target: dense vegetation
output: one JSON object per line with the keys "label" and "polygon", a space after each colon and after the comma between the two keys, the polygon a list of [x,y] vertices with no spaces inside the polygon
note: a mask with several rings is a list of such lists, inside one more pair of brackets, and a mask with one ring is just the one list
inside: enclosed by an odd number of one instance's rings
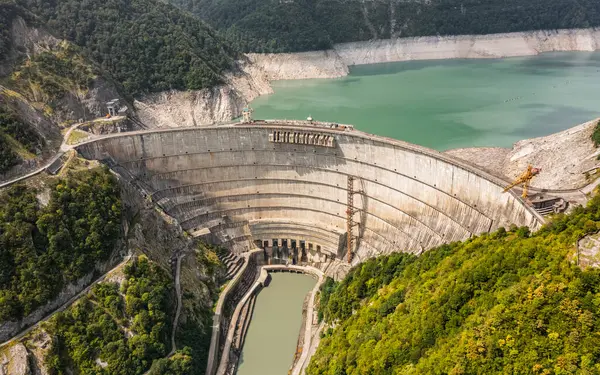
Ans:
{"label": "dense vegetation", "polygon": [[135,95],[171,89],[202,89],[221,82],[222,73],[232,66],[236,54],[215,32],[201,21],[170,5],[157,0],[138,0],[132,1],[110,0],[54,0],[50,1],[34,0],[14,0],[41,18],[47,27],[60,36],[80,46],[87,57],[98,64],[101,70],[110,74],[115,81],[122,84],[128,94]]}
{"label": "dense vegetation", "polygon": [[186,317],[185,321],[180,322],[176,335],[176,339],[179,347],[189,347],[191,355],[191,365],[193,369],[203,369],[198,373],[204,371],[207,363],[212,331],[213,313],[212,307],[218,298],[219,292],[219,286],[215,282],[214,275],[220,274],[225,275],[226,269],[219,259],[216,253],[218,248],[203,242],[199,242],[196,256],[197,264],[201,265],[205,274],[210,277],[204,278],[203,283],[208,291],[212,300],[199,301],[191,292],[183,292],[183,305]]}
{"label": "dense vegetation", "polygon": [[352,269],[339,285],[336,285],[331,277],[326,279],[321,289],[319,318],[331,322],[335,320],[342,320],[351,316],[353,312],[359,308],[362,301],[366,298],[371,297],[376,294],[381,287],[388,284],[397,277],[400,276],[406,265],[413,261],[416,258],[412,255],[404,253],[394,253],[394,254],[368,261],[359,266]]}
{"label": "dense vegetation", "polygon": [[28,125],[19,119],[12,111],[0,106],[0,133],[9,136],[16,141],[29,152],[36,153],[40,151],[44,144],[44,140]]}
{"label": "dense vegetation", "polygon": [[[71,308],[53,318],[45,328],[53,338],[53,345],[44,363],[50,370],[50,375],[61,375],[70,373],[85,374],[138,375],[148,370],[148,375],[189,375],[204,372],[210,343],[212,316],[210,308],[202,301],[194,300],[189,293],[184,293],[184,322],[180,319],[176,339],[179,350],[169,357],[171,325],[175,306],[173,284],[165,272],[145,256],[139,256],[123,268],[125,279],[121,286],[111,281],[97,284],[90,293]],[[197,254],[201,261],[214,254],[212,247],[201,243]]]}
{"label": "dense vegetation", "polygon": [[[335,325],[327,330],[306,374],[312,375],[391,374],[591,374],[600,372],[600,313],[598,306],[600,299],[600,271],[595,269],[580,270],[574,263],[575,243],[582,236],[600,229],[600,197],[596,196],[586,208],[577,208],[571,215],[561,215],[535,234],[530,234],[527,228],[515,228],[508,232],[502,229],[495,233],[436,248],[417,258],[398,255],[371,260],[353,270],[347,279],[336,285],[328,282],[320,309],[326,321]],[[394,276],[388,279],[383,278],[389,271],[384,269],[389,263]]]}
{"label": "dense vegetation", "polygon": [[214,26],[224,31],[238,46],[246,51],[265,52],[280,52],[325,49],[335,43],[382,38],[433,35],[480,34],[546,29],[589,27],[600,25],[600,4],[595,0],[574,1],[570,0],[470,0],[464,1],[450,0],[412,1],[380,0],[376,1],[306,0],[287,1],[271,0],[169,0],[175,4],[199,16]]}
{"label": "dense vegetation", "polygon": [[0,174],[5,172],[18,163],[19,159],[17,154],[14,149],[22,147],[25,151],[34,154],[38,153],[44,145],[44,140],[28,125],[23,122],[12,112],[4,107],[0,106]]}
{"label": "dense vegetation", "polygon": [[24,186],[15,186],[0,194],[0,322],[22,318],[55,297],[65,285],[91,272],[97,262],[107,259],[115,247],[120,230],[121,208],[118,185],[113,176],[104,168],[79,173],[64,179],[59,179],[52,184],[49,202],[43,207],[37,200],[35,190]]}
{"label": "dense vegetation", "polygon": [[148,375],[192,375],[192,360],[190,348],[185,348],[182,350],[176,352],[171,358],[163,358],[155,361]]}
{"label": "dense vegetation", "polygon": [[[91,295],[81,300],[68,310],[55,316],[46,328],[53,337],[52,353],[44,359],[51,375],[61,375],[71,373],[83,374],[138,375],[149,369],[153,360],[166,356],[169,351],[170,313],[170,300],[173,294],[172,283],[165,272],[142,255],[125,266],[124,272],[126,280],[121,287],[115,283],[104,283],[94,286]],[[179,353],[172,360],[162,361],[157,368],[169,370],[168,374],[186,374],[178,370],[189,369],[189,354]]]}

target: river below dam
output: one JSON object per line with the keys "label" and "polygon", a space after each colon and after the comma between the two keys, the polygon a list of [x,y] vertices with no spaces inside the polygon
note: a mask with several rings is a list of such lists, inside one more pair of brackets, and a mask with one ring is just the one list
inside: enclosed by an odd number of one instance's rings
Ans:
{"label": "river below dam", "polygon": [[271,273],[272,280],[269,286],[260,291],[255,304],[254,311],[240,359],[237,375],[286,375],[292,364],[302,323],[302,307],[305,296],[310,292],[316,283],[315,279],[307,275],[288,273]]}
{"label": "river below dam", "polygon": [[528,57],[497,59],[417,61],[356,66],[351,68],[349,76],[337,79],[322,79],[279,81],[273,82],[274,94],[260,97],[253,101],[254,117],[262,119],[306,119],[309,115],[318,120],[350,124],[363,131],[406,141],[443,151],[454,148],[482,146],[510,147],[518,140],[552,134],[600,116],[598,101],[598,83],[600,79],[600,52],[560,52]]}

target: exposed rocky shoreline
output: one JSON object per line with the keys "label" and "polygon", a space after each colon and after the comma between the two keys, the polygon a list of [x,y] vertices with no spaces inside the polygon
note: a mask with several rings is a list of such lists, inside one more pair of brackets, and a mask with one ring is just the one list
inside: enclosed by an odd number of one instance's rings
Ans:
{"label": "exposed rocky shoreline", "polygon": [[600,29],[574,29],[570,30],[538,31],[500,34],[405,38],[338,44],[332,50],[277,54],[247,54],[244,61],[239,62],[236,71],[225,78],[225,84],[215,88],[196,91],[171,91],[147,96],[135,103],[139,117],[147,126],[160,127],[197,126],[229,121],[239,116],[244,106],[258,96],[272,93],[270,82],[276,80],[327,78],[337,78],[349,75],[349,67],[356,65],[417,60],[470,58],[496,58],[537,55],[544,52],[565,51],[594,51],[600,49]]}
{"label": "exposed rocky shoreline", "polygon": [[447,154],[454,156],[481,167],[495,175],[513,180],[526,170],[528,163],[543,170],[532,182],[532,186],[544,189],[576,189],[584,186],[591,182],[594,177],[596,167],[600,166],[600,161],[596,160],[599,150],[594,146],[591,136],[600,118],[563,131],[543,137],[521,140],[514,144],[512,149],[506,148],[465,148],[446,151]]}

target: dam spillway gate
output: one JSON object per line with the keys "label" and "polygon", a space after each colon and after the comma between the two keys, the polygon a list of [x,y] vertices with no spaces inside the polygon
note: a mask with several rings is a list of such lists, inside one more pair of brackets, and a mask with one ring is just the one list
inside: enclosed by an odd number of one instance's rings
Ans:
{"label": "dam spillway gate", "polygon": [[318,267],[335,259],[345,263],[347,242],[348,178],[360,181],[362,193],[353,196],[353,206],[360,208],[360,227],[352,258],[353,265],[366,258],[397,251],[418,253],[447,242],[458,241],[514,223],[537,229],[544,219],[512,193],[502,194],[504,181],[459,160],[430,149],[399,141],[367,134],[347,126],[340,129],[313,123],[272,121],[259,123],[142,131],[112,135],[78,145],[77,149],[85,158],[110,161],[136,180],[160,207],[179,222],[183,229],[196,236],[227,245],[236,253],[244,253],[258,244],[279,256],[283,248],[302,248],[296,260],[308,262]]}

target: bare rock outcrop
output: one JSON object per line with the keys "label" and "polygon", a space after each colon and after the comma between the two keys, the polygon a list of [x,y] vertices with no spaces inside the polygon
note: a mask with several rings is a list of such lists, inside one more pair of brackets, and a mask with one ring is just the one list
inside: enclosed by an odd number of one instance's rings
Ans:
{"label": "bare rock outcrop", "polygon": [[248,57],[252,64],[261,68],[264,72],[269,81],[278,80],[301,79],[328,78],[336,78],[348,75],[349,69],[347,65],[334,50],[329,50],[325,51],[317,51],[294,53],[268,54],[248,54]]}
{"label": "bare rock outcrop", "polygon": [[260,67],[246,62],[239,62],[237,70],[225,77],[225,84],[209,89],[189,91],[181,91],[175,90],[149,95],[135,102],[135,107],[140,120],[147,126],[156,128],[165,127],[174,127],[197,126],[226,122],[230,121],[241,114],[242,109],[251,101],[260,95],[272,93],[272,89],[264,72]]}
{"label": "bare rock outcrop", "polygon": [[594,174],[595,168],[600,167],[600,161],[596,159],[599,152],[590,138],[596,125],[600,119],[594,120],[548,136],[522,140],[514,144],[513,149],[491,148],[467,148],[446,151],[451,155],[480,166],[499,176],[509,180],[515,179],[526,169],[529,164],[542,169],[541,173],[531,182],[534,187],[545,189],[571,189],[580,188],[591,182],[590,175]]}
{"label": "bare rock outcrop", "polygon": [[450,155],[468,162],[486,170],[491,173],[500,177],[507,178],[504,174],[503,170],[505,165],[507,156],[512,150],[508,148],[494,147],[476,147],[474,148],[462,148],[449,150],[445,152]]}
{"label": "bare rock outcrop", "polygon": [[0,353],[0,375],[28,375],[32,374],[28,360],[29,354],[25,346],[21,343],[18,343],[11,346],[7,349],[1,352]]}

